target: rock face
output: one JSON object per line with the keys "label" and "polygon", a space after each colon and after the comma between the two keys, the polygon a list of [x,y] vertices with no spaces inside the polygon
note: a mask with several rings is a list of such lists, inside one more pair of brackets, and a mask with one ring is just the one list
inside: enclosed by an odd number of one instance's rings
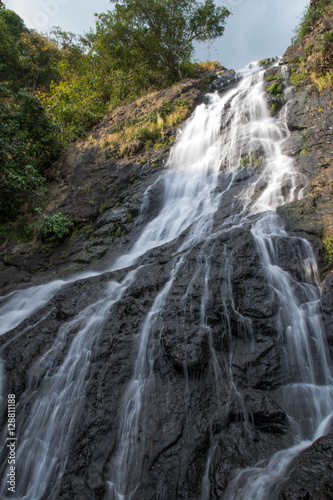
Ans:
{"label": "rock face", "polygon": [[[331,498],[333,494],[333,469],[332,465],[333,453],[333,434],[331,433],[319,439],[309,448],[303,452],[295,459],[290,468],[289,473],[290,477],[283,483],[279,498],[281,500],[290,500],[298,498],[307,499],[307,498],[326,499]],[[320,479],[318,482],[318,475]]]}
{"label": "rock face", "polygon": [[[208,91],[208,86],[203,84],[201,80],[184,80],[179,85],[157,92],[117,109],[92,131],[85,141],[79,142],[56,167],[51,168],[45,174],[49,181],[47,185],[47,204],[42,211],[53,213],[60,211],[74,222],[75,228],[72,237],[59,246],[54,247],[42,244],[36,238],[30,243],[14,242],[5,242],[0,249],[1,254],[0,270],[2,277],[0,288],[2,295],[12,289],[15,285],[24,283],[45,282],[55,277],[63,277],[79,271],[107,255],[111,246],[113,251],[122,253],[128,244],[135,224],[148,221],[138,221],[145,191],[154,183],[166,165],[171,147],[177,134],[177,127],[172,126],[164,131],[163,140],[147,150],[143,149],[136,154],[130,151],[120,159],[107,141],[111,134],[122,129],[129,123],[140,123],[144,118],[160,111],[166,106],[171,109],[179,103],[185,105],[189,113],[203,98],[202,91]],[[154,208],[150,207],[149,216],[154,217]],[[158,194],[153,202],[158,210]],[[22,224],[28,224],[25,219]]]}
{"label": "rock face", "polygon": [[[331,145],[333,128],[330,89],[320,94],[304,89],[285,96],[286,105],[268,90],[271,81],[287,83],[282,69],[275,67],[266,71],[266,97],[275,114],[286,112],[291,135],[283,143],[284,152],[292,156],[302,181],[297,186],[307,194],[302,200],[283,205],[278,211],[292,237],[287,235],[280,220],[269,211],[247,211],[247,199],[260,200],[268,185],[266,142],[258,140],[258,131],[237,150],[237,167],[233,173],[228,167],[228,158],[221,158],[216,182],[203,199],[201,210],[205,214],[205,198],[219,200],[210,219],[203,219],[202,238],[194,238],[197,218],[174,238],[162,237],[127,268],[116,264],[160,212],[168,194],[166,184],[160,177],[168,160],[171,144],[141,152],[131,159],[101,158],[96,144],[116,118],[110,117],[92,132],[90,140],[64,161],[58,174],[61,188],[56,188],[49,206],[70,214],[80,230],[48,255],[32,247],[9,247],[4,250],[2,293],[86,270],[90,274],[59,282],[47,303],[42,300],[29,317],[0,337],[1,357],[4,363],[5,393],[16,394],[18,431],[17,481],[19,497],[49,499],[118,499],[120,494],[135,500],[248,498],[241,486],[232,497],[228,488],[240,470],[264,465],[275,452],[294,445],[294,425],[304,418],[308,436],[312,418],[305,397],[300,408],[285,394],[290,386],[301,382],[302,367],[295,362],[297,326],[308,314],[314,331],[321,312],[323,331],[331,350],[333,343],[332,308],[333,280],[321,241],[322,233],[332,225]],[[274,499],[310,498],[323,499],[332,497],[332,434],[327,434],[287,464],[285,474],[277,482]],[[198,82],[186,82],[166,96],[158,95],[157,100],[187,99],[193,106],[208,99],[201,95]],[[320,354],[314,334],[307,345],[313,369],[313,384],[326,385],[319,358],[329,360],[328,353]],[[323,290],[319,310],[318,277],[305,237],[312,242],[322,268]],[[221,130],[227,137],[232,119],[232,94],[227,94]],[[211,88],[234,91],[236,83],[233,73],[225,73]],[[147,113],[134,103],[116,112],[126,121],[134,113]],[[250,111],[239,115],[245,130],[251,119]],[[285,182],[278,193],[283,198],[292,184]],[[6,472],[6,450],[2,450],[2,477]],[[6,411],[1,412],[1,426],[6,429]],[[26,308],[30,298],[23,296],[21,311]],[[11,304],[11,296],[0,300],[0,305]],[[175,135],[175,129],[166,131],[166,137]],[[196,191],[191,200],[192,206],[199,195]],[[37,436],[30,446],[28,437]]]}

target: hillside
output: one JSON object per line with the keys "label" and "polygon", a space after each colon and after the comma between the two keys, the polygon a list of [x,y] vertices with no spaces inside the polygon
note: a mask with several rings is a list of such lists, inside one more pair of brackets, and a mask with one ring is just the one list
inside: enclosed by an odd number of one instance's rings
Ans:
{"label": "hillside", "polygon": [[[197,78],[187,78],[109,110],[103,119],[72,145],[59,162],[49,163],[45,171],[47,191],[36,200],[30,198],[1,244],[0,354],[3,394],[15,395],[17,428],[16,483],[18,498],[104,500],[264,500],[327,499],[333,496],[333,383],[333,113],[332,109],[333,45],[333,7],[331,1],[313,0],[293,42],[281,59],[267,58],[236,73],[215,64]],[[43,231],[41,224],[59,213],[60,227]],[[7,449],[2,450],[1,477],[7,478]],[[6,400],[0,418],[6,436],[8,411]],[[4,479],[1,488],[2,498],[10,498]]]}
{"label": "hillside", "polygon": [[[15,284],[45,281],[55,277],[63,277],[83,269],[106,254],[120,252],[129,242],[129,236],[139,215],[144,192],[157,178],[166,164],[171,147],[177,135],[177,128],[196,105],[204,100],[204,93],[208,88],[212,73],[207,72],[206,76],[196,80],[187,79],[174,86],[139,99],[127,105],[118,108],[93,129],[86,139],[74,145],[61,162],[47,171],[46,195],[40,200],[44,213],[62,213],[74,222],[74,233],[65,242],[52,244],[42,241],[38,230],[30,242],[25,243],[19,232],[28,225],[31,229],[38,219],[31,209],[31,202],[26,208],[26,214],[18,220],[11,237],[2,244],[1,256],[2,292],[10,291]],[[159,115],[160,123],[156,123]]]}

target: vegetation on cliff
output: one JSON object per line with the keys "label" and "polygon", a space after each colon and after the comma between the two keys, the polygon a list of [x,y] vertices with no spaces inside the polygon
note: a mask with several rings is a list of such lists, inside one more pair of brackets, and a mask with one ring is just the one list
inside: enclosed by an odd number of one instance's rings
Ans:
{"label": "vegetation on cliff", "polygon": [[332,0],[316,0],[311,2],[304,14],[301,22],[297,28],[294,43],[288,50],[286,54],[288,62],[293,64],[291,79],[293,85],[301,86],[308,83],[312,84],[320,91],[332,87],[333,81],[333,8]]}
{"label": "vegetation on cliff", "polygon": [[[7,230],[5,225],[17,215],[23,202],[33,195],[35,199],[43,190],[46,170],[72,142],[86,134],[87,130],[100,121],[104,115],[122,104],[157,89],[164,88],[186,76],[196,77],[203,69],[202,65],[191,62],[194,41],[212,40],[223,34],[225,21],[230,13],[225,7],[216,7],[213,0],[190,0],[174,1],[149,0],[143,3],[136,0],[113,1],[114,9],[97,17],[96,30],[80,38],[57,27],[47,36],[27,28],[22,20],[15,12],[8,10],[0,0],[0,141],[1,145],[0,182],[0,234],[5,234]],[[145,120],[133,132],[137,139],[148,146],[150,139],[159,140],[167,117],[159,114],[149,121]],[[175,124],[187,116],[188,106],[179,107]],[[117,146],[121,156],[127,153]],[[170,109],[167,116],[170,123],[172,114]],[[130,123],[124,129],[128,136]]]}

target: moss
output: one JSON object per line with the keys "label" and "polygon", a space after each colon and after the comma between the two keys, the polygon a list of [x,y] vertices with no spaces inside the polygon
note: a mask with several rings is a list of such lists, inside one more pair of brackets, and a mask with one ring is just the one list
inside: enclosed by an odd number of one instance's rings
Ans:
{"label": "moss", "polygon": [[9,254],[11,255],[6,255],[3,259],[4,263],[6,264],[10,264],[11,260],[12,260],[17,257],[17,254]]}
{"label": "moss", "polygon": [[246,157],[242,157],[241,160],[241,166],[244,167],[246,166],[248,162],[247,163],[247,159]]}
{"label": "moss", "polygon": [[292,71],[290,78],[290,83],[295,86],[300,86],[305,84],[307,80],[309,75],[308,74],[305,70],[298,71],[297,69],[293,68]]}
{"label": "moss", "polygon": [[253,166],[253,165],[257,167],[262,163],[263,159],[260,155],[260,157],[244,155],[241,159],[241,165],[244,167],[249,164],[249,165]]}
{"label": "moss", "polygon": [[89,193],[90,191],[91,186],[91,182],[90,181],[88,182],[84,185],[79,187],[78,190],[81,191],[86,192],[84,193]]}
{"label": "moss", "polygon": [[258,64],[261,66],[268,65],[270,63],[270,59],[262,59],[264,60],[260,60]]}
{"label": "moss", "polygon": [[270,105],[270,109],[269,111],[271,117],[272,115],[272,117],[276,115],[278,111],[278,107],[276,103],[272,103],[271,107]]}
{"label": "moss", "polygon": [[306,155],[307,154],[307,150],[306,149],[302,149],[299,154],[302,155]]}
{"label": "moss", "polygon": [[273,95],[277,97],[281,97],[282,95],[282,89],[283,91],[282,83],[276,81],[271,84],[271,85],[267,87],[267,91]]}
{"label": "moss", "polygon": [[332,264],[333,266],[333,237],[332,235],[326,234],[323,238],[323,242],[325,250],[325,254],[327,259],[331,266]]}
{"label": "moss", "polygon": [[104,212],[107,207],[113,203],[114,199],[107,199],[99,208],[99,213],[100,215]]}
{"label": "moss", "polygon": [[304,52],[307,59],[312,53],[313,49],[314,46],[313,43],[308,44],[305,48],[305,51]]}
{"label": "moss", "polygon": [[302,154],[306,154],[308,148],[309,142],[309,137],[310,135],[309,130],[306,130],[299,132],[299,136],[301,143],[302,147],[302,151],[305,151],[305,153],[300,153]]}
{"label": "moss", "polygon": [[116,223],[117,227],[116,231],[114,232],[114,236],[118,238],[122,236],[123,232],[123,231],[119,222]]}
{"label": "moss", "polygon": [[89,222],[89,223],[83,226],[81,226],[80,230],[79,228],[79,232],[82,234],[88,234],[92,232],[93,231],[92,222]]}
{"label": "moss", "polygon": [[209,85],[217,78],[217,74],[214,73],[214,74],[207,76],[203,77],[202,80],[201,80],[204,85]]}
{"label": "moss", "polygon": [[276,81],[281,81],[281,76],[279,75],[269,75],[266,79],[267,82]]}

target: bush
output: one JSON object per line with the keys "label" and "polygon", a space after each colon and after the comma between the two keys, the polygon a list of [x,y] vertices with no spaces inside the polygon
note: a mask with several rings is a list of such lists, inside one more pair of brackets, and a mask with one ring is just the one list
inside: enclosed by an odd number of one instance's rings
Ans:
{"label": "bush", "polygon": [[45,111],[39,99],[23,90],[13,94],[5,84],[0,84],[0,222],[5,222],[18,213],[21,205],[29,196],[39,194],[43,189],[44,179],[41,172],[46,163],[56,158],[60,151],[54,127],[46,116]]}
{"label": "bush", "polygon": [[52,215],[43,215],[41,221],[39,225],[40,227],[41,237],[44,242],[52,243],[61,241],[70,234],[73,227],[73,222],[68,219],[69,218],[65,216],[60,212]]}

